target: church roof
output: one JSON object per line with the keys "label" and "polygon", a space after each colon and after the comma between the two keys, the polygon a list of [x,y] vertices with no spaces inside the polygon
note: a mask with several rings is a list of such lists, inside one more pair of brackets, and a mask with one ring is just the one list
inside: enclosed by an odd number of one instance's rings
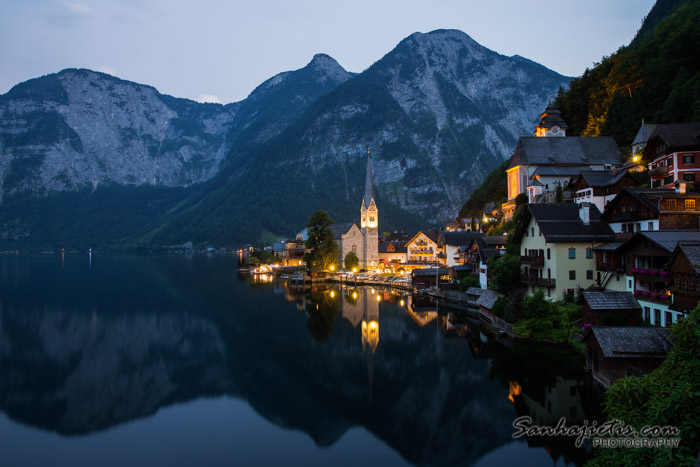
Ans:
{"label": "church roof", "polygon": [[620,151],[613,137],[567,137],[558,138],[536,137],[520,137],[509,168],[513,168],[523,165],[573,165],[577,166],[588,165],[603,165],[608,164],[616,166],[620,165]]}
{"label": "church roof", "polygon": [[369,207],[370,203],[374,196],[374,193],[372,179],[372,173],[371,160],[368,156],[367,163],[366,180],[364,196],[363,201],[363,207],[365,208]]}
{"label": "church roof", "polygon": [[339,239],[345,234],[353,227],[354,223],[344,223],[340,224],[333,224],[329,226],[330,229],[334,236],[334,238]]}
{"label": "church roof", "polygon": [[657,124],[647,123],[642,123],[632,143],[632,145],[642,144],[647,142],[652,133],[656,129]]}

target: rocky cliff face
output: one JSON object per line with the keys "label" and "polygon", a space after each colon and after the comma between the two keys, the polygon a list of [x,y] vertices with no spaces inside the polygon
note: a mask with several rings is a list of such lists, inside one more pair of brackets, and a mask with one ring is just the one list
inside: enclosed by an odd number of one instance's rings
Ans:
{"label": "rocky cliff face", "polygon": [[227,152],[224,136],[235,118],[237,104],[226,106],[198,103],[161,95],[154,88],[120,80],[104,74],[86,70],[65,70],[57,74],[47,76],[19,84],[0,99],[0,179],[4,195],[26,190],[42,196],[48,191],[71,190],[80,185],[91,184],[95,187],[105,181],[131,185],[148,184],[170,186],[186,186],[207,180],[214,175]]}

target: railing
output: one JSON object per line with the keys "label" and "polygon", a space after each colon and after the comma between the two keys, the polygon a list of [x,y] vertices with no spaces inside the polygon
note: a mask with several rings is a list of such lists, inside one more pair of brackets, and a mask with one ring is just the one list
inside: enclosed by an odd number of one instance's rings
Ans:
{"label": "railing", "polygon": [[666,282],[670,280],[670,275],[667,271],[660,269],[648,269],[632,268],[632,272],[636,277],[640,277],[645,280],[654,281]]}
{"label": "railing", "polygon": [[544,256],[540,256],[528,255],[526,256],[521,256],[521,264],[525,265],[536,266],[542,267],[544,264]]}
{"label": "railing", "polygon": [[555,279],[542,278],[531,276],[521,275],[521,282],[525,284],[534,285],[544,287],[555,287]]}
{"label": "railing", "polygon": [[650,301],[658,303],[669,304],[671,303],[671,297],[669,294],[662,292],[655,292],[639,290],[634,290],[634,296],[639,300]]}

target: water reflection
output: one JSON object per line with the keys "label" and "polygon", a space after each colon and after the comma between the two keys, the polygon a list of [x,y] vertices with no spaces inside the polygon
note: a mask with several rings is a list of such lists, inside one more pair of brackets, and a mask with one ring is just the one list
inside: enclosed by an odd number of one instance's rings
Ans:
{"label": "water reflection", "polygon": [[[572,364],[571,357],[549,347],[518,346],[486,336],[476,321],[464,313],[446,312],[435,303],[385,289],[369,288],[300,287],[278,281],[257,282],[237,277],[231,260],[213,257],[119,258],[112,260],[92,258],[92,271],[66,257],[54,261],[0,260],[0,409],[14,420],[67,435],[86,434],[151,415],[178,402],[223,394],[247,401],[258,415],[280,427],[306,432],[318,446],[335,445],[352,427],[362,427],[413,464],[449,465],[474,463],[490,452],[512,443],[512,421],[520,414],[535,414],[547,424],[560,414],[577,419],[587,415],[581,365]],[[565,459],[580,463],[585,453],[566,451]],[[545,446],[555,452],[558,446],[551,442]]]}

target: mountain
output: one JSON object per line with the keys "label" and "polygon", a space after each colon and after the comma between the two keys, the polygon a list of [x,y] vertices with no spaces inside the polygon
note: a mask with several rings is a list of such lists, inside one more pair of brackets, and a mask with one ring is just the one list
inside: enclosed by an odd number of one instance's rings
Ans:
{"label": "mountain", "polygon": [[452,217],[483,176],[505,159],[521,133],[530,132],[549,95],[570,80],[520,56],[506,57],[481,46],[463,32],[439,30],[427,34],[415,33],[364,72],[353,76],[327,55],[316,55],[304,69],[278,74],[259,86],[243,101],[229,105],[201,104],[160,94],[154,89],[87,70],[68,70],[19,84],[0,98],[0,242],[11,247],[34,244],[73,245],[122,243],[137,244],[180,244],[190,240],[198,244],[233,245],[297,231],[315,209],[327,209],[339,222],[357,216],[368,146],[371,151],[383,229],[422,227]]}
{"label": "mountain", "polygon": [[456,214],[457,207],[479,183],[482,177],[506,158],[520,133],[531,131],[549,93],[567,83],[568,79],[521,57],[506,57],[484,48],[460,31],[441,31],[426,34],[416,33],[405,39],[392,51],[364,72],[350,79],[313,103],[302,116],[278,136],[257,147],[248,164],[214,191],[209,199],[174,220],[154,237],[157,243],[172,244],[186,238],[195,242],[234,243],[242,228],[252,239],[265,232],[293,232],[300,229],[313,209],[324,208],[339,222],[356,218],[364,184],[367,147],[371,150],[375,186],[379,204],[381,229],[414,228],[437,223]]}

